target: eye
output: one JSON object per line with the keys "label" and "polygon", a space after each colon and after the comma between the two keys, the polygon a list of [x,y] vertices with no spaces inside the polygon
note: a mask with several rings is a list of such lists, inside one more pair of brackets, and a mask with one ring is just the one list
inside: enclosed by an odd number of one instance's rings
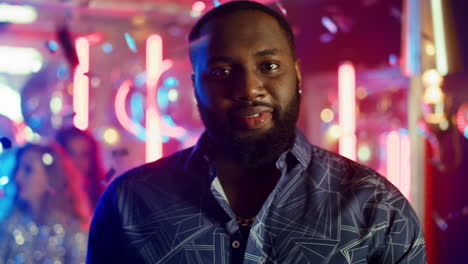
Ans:
{"label": "eye", "polygon": [[216,79],[220,80],[225,79],[231,75],[232,71],[231,69],[227,68],[216,68],[210,71],[210,76],[211,76],[215,79]]}
{"label": "eye", "polygon": [[279,67],[280,66],[276,63],[271,62],[267,62],[265,63],[264,63],[260,66],[260,70],[264,72],[271,72],[277,70]]}

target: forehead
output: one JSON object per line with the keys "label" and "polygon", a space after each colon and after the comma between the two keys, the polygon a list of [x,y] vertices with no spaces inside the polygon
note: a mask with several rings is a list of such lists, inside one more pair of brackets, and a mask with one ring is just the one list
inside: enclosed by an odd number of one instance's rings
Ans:
{"label": "forehead", "polygon": [[41,161],[41,153],[35,150],[26,150],[21,156],[19,160],[20,165],[26,164],[36,164],[36,163]]}
{"label": "forehead", "polygon": [[286,34],[276,19],[269,15],[263,12],[255,10],[242,10],[214,19],[203,26],[201,30],[201,38],[195,45],[196,52],[209,53],[206,55],[219,55],[254,54],[260,51],[270,49],[274,49],[292,56],[292,51]]}

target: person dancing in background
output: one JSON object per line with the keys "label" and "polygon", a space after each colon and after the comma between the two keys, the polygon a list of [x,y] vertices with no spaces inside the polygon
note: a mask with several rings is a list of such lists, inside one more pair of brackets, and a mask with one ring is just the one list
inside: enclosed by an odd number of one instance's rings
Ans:
{"label": "person dancing in background", "polygon": [[17,196],[12,214],[0,224],[0,263],[83,263],[85,259],[87,234],[91,217],[91,211],[87,196],[82,189],[82,176],[65,152],[58,144],[47,146],[28,144],[17,151],[16,159],[17,163],[13,173],[18,189]]}
{"label": "person dancing in background", "polygon": [[105,188],[104,183],[103,185],[105,175],[100,155],[101,153],[98,143],[90,132],[80,130],[74,127],[69,128],[65,128],[59,131],[56,135],[56,140],[67,152],[70,155],[76,166],[85,177],[84,180],[84,189],[87,193],[93,209],[98,201],[100,196]]}

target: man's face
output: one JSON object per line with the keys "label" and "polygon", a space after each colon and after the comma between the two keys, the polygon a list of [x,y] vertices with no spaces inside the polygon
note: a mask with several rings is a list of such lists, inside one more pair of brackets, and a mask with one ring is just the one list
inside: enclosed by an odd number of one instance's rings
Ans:
{"label": "man's face", "polygon": [[271,161],[290,146],[294,137],[295,124],[298,116],[300,75],[299,64],[292,52],[286,34],[274,18],[260,11],[244,10],[208,22],[202,29],[202,37],[191,45],[194,73],[193,79],[198,106],[203,121],[211,138],[227,154],[248,166],[254,166]]}

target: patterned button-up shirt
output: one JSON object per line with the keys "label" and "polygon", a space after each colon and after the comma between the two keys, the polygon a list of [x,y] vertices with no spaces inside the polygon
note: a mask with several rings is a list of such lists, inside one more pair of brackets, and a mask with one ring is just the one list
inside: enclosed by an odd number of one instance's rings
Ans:
{"label": "patterned button-up shirt", "polygon": [[311,145],[298,130],[295,141],[291,149],[280,156],[276,164],[281,173],[280,179],[256,216],[247,238],[242,236],[238,223],[216,176],[216,171],[203,149],[203,135],[196,146],[134,169],[117,178],[108,188],[98,204],[91,227],[88,248],[88,263],[343,263],[426,263],[424,238],[416,215],[407,200],[392,184],[372,170],[338,155]]}

